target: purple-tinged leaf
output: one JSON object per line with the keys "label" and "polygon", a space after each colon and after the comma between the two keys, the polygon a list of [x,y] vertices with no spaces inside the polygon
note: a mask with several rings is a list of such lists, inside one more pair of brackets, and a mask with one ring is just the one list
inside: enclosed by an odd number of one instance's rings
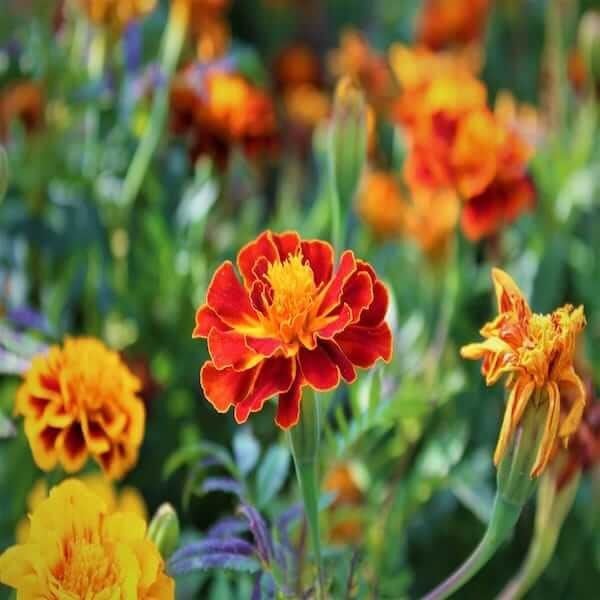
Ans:
{"label": "purple-tinged leaf", "polygon": [[217,491],[234,494],[238,496],[242,496],[242,486],[234,479],[223,477],[211,477],[203,480],[201,487],[202,493],[207,493]]}
{"label": "purple-tinged leaf", "polygon": [[196,556],[214,554],[234,554],[242,556],[251,556],[257,551],[252,544],[240,538],[219,539],[217,538],[203,538],[205,539],[190,543],[176,551],[169,561],[175,563],[181,560]]}
{"label": "purple-tinged leaf", "polygon": [[228,537],[248,531],[249,527],[246,520],[234,517],[225,517],[220,520],[207,531],[207,537],[215,538],[224,537]]}
{"label": "purple-tinged leaf", "polygon": [[[275,588],[275,583],[272,576],[268,573],[263,572],[259,572],[255,575],[252,593],[251,600],[274,600],[276,591]],[[287,597],[292,595],[286,591],[285,591]]]}
{"label": "purple-tinged leaf", "polygon": [[169,560],[167,570],[171,576],[175,576],[184,575],[193,571],[215,569],[225,569],[243,572],[252,573],[257,572],[260,568],[260,563],[255,557],[226,553],[219,553],[189,557],[178,561]]}
{"label": "purple-tinged leaf", "polygon": [[263,561],[267,563],[270,561],[273,556],[273,548],[270,534],[262,517],[256,509],[247,504],[242,504],[238,510],[247,518],[257,546],[258,552]]}

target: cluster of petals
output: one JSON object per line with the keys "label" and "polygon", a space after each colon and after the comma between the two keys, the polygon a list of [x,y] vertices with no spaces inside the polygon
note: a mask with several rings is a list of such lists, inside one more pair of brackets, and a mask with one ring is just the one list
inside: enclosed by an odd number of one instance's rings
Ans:
{"label": "cluster of petals", "polygon": [[135,465],[144,433],[145,421],[145,408],[139,396],[140,382],[128,369],[119,355],[94,338],[68,338],[62,347],[54,346],[45,354],[34,358],[17,393],[14,411],[25,418],[24,427],[36,464],[47,472],[59,464],[70,474],[82,469],[90,456],[98,463],[110,478],[120,478]]}
{"label": "cluster of petals", "polygon": [[[402,52],[403,58],[397,56],[395,70],[406,84],[406,95],[402,94],[394,114],[407,130],[409,150],[404,166],[404,176],[411,189],[452,189],[463,202],[461,225],[466,236],[473,242],[495,234],[505,225],[512,222],[523,212],[533,206],[535,194],[533,186],[527,172],[527,162],[531,154],[530,148],[515,129],[511,128],[488,108],[486,88],[464,65],[458,63],[452,68],[442,71],[448,60],[422,49],[413,51],[397,49],[395,53]],[[420,65],[434,65],[424,73],[419,69]]]}
{"label": "cluster of petals", "polygon": [[344,251],[335,270],[333,249],[328,243],[318,240],[301,240],[296,232],[277,234],[267,231],[241,249],[237,258],[240,280],[232,263],[227,261],[217,269],[207,291],[206,302],[197,310],[194,337],[207,339],[210,358],[202,367],[200,378],[205,396],[218,412],[227,412],[232,406],[237,423],[245,422],[251,412],[260,411],[268,398],[279,396],[275,421],[281,428],[289,428],[298,423],[303,386],[322,391],[334,389],[342,380],[353,382],[357,376],[356,367],[370,368],[379,358],[389,362],[392,352],[391,330],[385,320],[388,307],[388,292],[370,265],[355,258],[353,251]]}
{"label": "cluster of petals", "polygon": [[537,476],[543,472],[560,442],[565,446],[579,427],[586,402],[586,392],[582,382],[573,365],[577,339],[586,324],[583,307],[575,308],[568,304],[548,314],[533,313],[522,293],[510,276],[498,269],[494,269],[492,274],[498,305],[498,316],[480,330],[485,341],[464,346],[461,350],[462,357],[470,359],[482,359],[482,371],[488,386],[496,383],[502,375],[507,375],[507,386],[510,391],[499,438],[494,457],[495,465],[501,461],[527,407],[547,405],[547,414],[543,434],[532,470],[532,476]]}
{"label": "cluster of petals", "polygon": [[264,90],[252,84],[239,73],[220,68],[209,68],[201,63],[192,63],[179,72],[172,85],[170,101],[172,127],[175,133],[183,135],[189,147],[192,160],[207,153],[223,166],[232,147],[239,146],[251,157],[271,152],[277,144],[278,130],[274,104],[270,95]]}
{"label": "cluster of petals", "polygon": [[49,497],[40,502],[30,516],[30,526],[27,540],[6,550],[0,557],[0,583],[16,589],[18,598],[28,599],[41,598],[50,600],[75,599],[173,600],[175,596],[175,582],[165,573],[163,561],[154,543],[146,537],[146,521],[133,512],[111,512],[105,502],[78,479],[68,479],[51,490]]}
{"label": "cluster of petals", "polygon": [[19,121],[29,134],[40,128],[43,122],[45,103],[44,94],[40,85],[32,81],[23,81],[6,88],[0,93],[0,141],[6,141],[10,128],[13,121]]}

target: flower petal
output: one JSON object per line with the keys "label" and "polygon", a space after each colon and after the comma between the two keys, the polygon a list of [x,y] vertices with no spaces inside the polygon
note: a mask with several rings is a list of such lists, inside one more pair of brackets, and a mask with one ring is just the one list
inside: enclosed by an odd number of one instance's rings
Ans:
{"label": "flower petal", "polygon": [[237,262],[238,268],[242,276],[246,287],[250,287],[252,282],[256,280],[257,276],[254,270],[255,265],[260,258],[265,258],[268,263],[271,263],[278,259],[277,249],[273,241],[271,233],[267,231],[263,233],[254,240],[245,245],[239,252],[237,258]]}
{"label": "flower petal", "polygon": [[[521,290],[510,276],[505,272],[498,268],[492,268],[492,278],[496,294],[499,312],[506,312],[514,309],[517,304],[524,303],[528,310],[529,308]],[[530,315],[530,310],[527,311]]]}
{"label": "flower petal", "polygon": [[344,286],[356,269],[356,261],[352,251],[348,250],[341,255],[340,262],[338,269],[333,278],[324,290],[322,299],[318,307],[318,314],[324,316],[333,310],[339,303]]}
{"label": "flower petal", "polygon": [[66,472],[71,473],[78,471],[82,468],[86,461],[88,456],[88,451],[82,429],[80,423],[73,423],[68,429],[64,430],[57,440],[57,444],[61,456],[61,460]]}
{"label": "flower petal", "polygon": [[374,299],[374,295],[373,282],[369,273],[358,269],[350,278],[344,287],[341,299],[341,302],[348,305],[351,309],[352,313],[352,321],[355,323],[359,321],[361,315],[365,309],[371,305]]}
{"label": "flower petal", "polygon": [[361,314],[358,324],[365,327],[372,327],[377,326],[384,322],[388,311],[389,301],[389,294],[385,285],[380,280],[375,280],[373,283],[373,299],[371,303]]}
{"label": "flower petal", "polygon": [[272,233],[272,238],[277,248],[279,255],[279,260],[284,261],[287,257],[287,256],[296,252],[300,245],[300,238],[297,232],[289,231],[278,234]]}
{"label": "flower petal", "polygon": [[308,240],[301,243],[302,253],[308,263],[313,271],[315,284],[318,286],[329,281],[332,275],[334,254],[332,246],[328,243],[320,240]]}
{"label": "flower petal", "polygon": [[236,404],[235,411],[235,418],[236,422],[241,423],[245,422],[251,412],[256,412],[260,411],[267,400],[275,395],[287,392],[290,388],[296,376],[296,365],[295,360],[280,356],[265,360],[260,367],[253,386],[250,392],[242,402]]}
{"label": "flower petal", "polygon": [[535,463],[531,472],[531,477],[537,477],[543,472],[551,457],[553,448],[555,444],[559,428],[560,418],[560,395],[557,384],[553,382],[549,382],[546,387],[548,399],[548,411],[544,430],[537,454]]}
{"label": "flower petal", "polygon": [[265,357],[271,357],[282,345],[280,340],[273,338],[260,338],[246,337],[246,344],[255,351]]}
{"label": "flower petal", "polygon": [[219,413],[226,413],[231,406],[242,401],[248,394],[253,384],[257,372],[257,368],[241,372],[236,371],[230,367],[220,370],[216,368],[212,362],[208,361],[204,363],[200,373],[200,383],[206,398]]}
{"label": "flower petal", "polygon": [[374,328],[370,327],[354,326],[348,328],[336,336],[335,340],[338,344],[348,359],[355,365],[364,368],[370,368],[380,357],[386,362],[391,361],[392,353],[392,338],[391,331],[387,323],[383,323]]}
{"label": "flower petal", "polygon": [[300,415],[300,405],[302,394],[302,377],[298,374],[289,390],[279,395],[277,410],[275,421],[277,425],[284,429],[288,429],[294,426],[298,423]]}
{"label": "flower petal", "polygon": [[559,433],[559,437],[567,437],[573,434],[578,428],[581,421],[586,402],[586,392],[582,382],[572,366],[561,373],[561,377],[558,382],[559,388],[562,392],[567,385],[569,389],[574,391],[569,397],[571,401],[571,405],[567,414],[562,420]]}
{"label": "flower petal", "polygon": [[336,342],[332,340],[324,340],[320,343],[331,359],[338,368],[342,377],[349,383],[353,383],[357,377],[357,373],[351,361],[346,356]]}
{"label": "flower petal", "polygon": [[244,371],[254,366],[263,359],[262,357],[246,344],[245,336],[233,330],[223,332],[213,328],[208,335],[208,349],[214,365],[218,369],[222,369],[228,367],[232,367],[238,371]]}
{"label": "flower petal", "polygon": [[324,339],[330,339],[345,329],[352,320],[353,315],[351,310],[347,304],[344,304],[340,312],[334,317],[330,317],[332,320],[326,325],[320,328],[315,332],[318,337]]}
{"label": "flower petal", "polygon": [[197,310],[195,319],[196,321],[196,325],[191,336],[194,338],[206,338],[213,327],[220,331],[226,331],[231,329],[231,327],[224,323],[215,312],[207,304],[203,305]]}
{"label": "flower petal", "polygon": [[321,345],[317,345],[313,350],[309,350],[301,346],[298,356],[300,366],[303,376],[310,385],[317,390],[321,391],[325,391],[333,389],[339,384],[340,378],[340,373],[338,368],[331,358]]}

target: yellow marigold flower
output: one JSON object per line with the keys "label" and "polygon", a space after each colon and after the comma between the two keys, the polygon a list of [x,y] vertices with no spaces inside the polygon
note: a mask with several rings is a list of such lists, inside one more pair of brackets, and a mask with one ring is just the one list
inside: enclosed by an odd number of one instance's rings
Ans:
{"label": "yellow marigold flower", "polygon": [[127,368],[118,353],[108,349],[98,340],[91,338],[68,338],[63,347],[54,346],[44,355],[34,358],[16,397],[15,413],[25,416],[25,432],[30,444],[35,462],[42,470],[49,471],[59,462],[67,472],[72,473],[82,468],[90,456],[96,460],[109,478],[119,478],[135,465],[144,433],[145,413],[143,402],[138,396],[140,382]]}
{"label": "yellow marigold flower", "polygon": [[[575,433],[581,420],[586,401],[586,393],[583,385],[573,366],[576,340],[586,323],[582,305],[576,308],[568,304],[548,314],[533,313],[522,293],[510,276],[499,269],[493,269],[492,276],[497,298],[499,315],[480,330],[485,341],[464,346],[460,354],[467,359],[483,359],[482,371],[488,385],[494,384],[504,374],[508,375],[507,386],[510,391],[494,459],[496,465],[500,462],[527,406],[532,402],[537,406],[548,402],[547,420],[531,475],[535,477],[540,475],[548,464],[556,444],[560,440],[566,446],[571,435]],[[562,398],[569,394],[569,406],[565,405]]]}
{"label": "yellow marigold flower", "polygon": [[123,29],[132,22],[150,13],[155,8],[156,0],[76,0],[77,3],[92,22],[119,31]]}
{"label": "yellow marigold flower", "polygon": [[146,522],[140,517],[132,513],[111,512],[106,503],[79,480],[69,479],[52,489],[49,496],[39,504],[31,516],[30,532],[26,542],[7,549],[0,557],[0,582],[17,590],[17,598],[27,599],[40,598],[51,600],[91,599],[152,600],[172,600],[175,596],[175,583],[165,572],[163,560],[153,542],[146,538]]}
{"label": "yellow marigold flower", "polygon": [[[146,504],[139,491],[129,485],[117,490],[112,482],[100,473],[87,474],[79,478],[86,486],[106,503],[109,513],[114,511],[133,513],[146,520],[148,516]],[[34,485],[27,498],[27,505],[28,513],[34,512],[37,508],[48,496],[48,487],[45,479],[39,479]],[[29,516],[22,518],[18,524],[15,532],[17,543],[22,544],[27,542],[30,529]]]}

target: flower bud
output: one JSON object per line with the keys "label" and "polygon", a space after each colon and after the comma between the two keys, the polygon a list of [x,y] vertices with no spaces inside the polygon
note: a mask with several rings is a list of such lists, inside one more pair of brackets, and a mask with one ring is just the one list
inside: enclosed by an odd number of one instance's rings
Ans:
{"label": "flower bud", "polygon": [[164,559],[167,560],[176,549],[179,543],[180,530],[178,517],[176,512],[170,503],[164,503],[159,507],[148,528],[148,536],[154,543]]}
{"label": "flower bud", "polygon": [[578,44],[588,71],[594,81],[600,81],[600,11],[588,10],[582,17],[580,21],[578,33]]}
{"label": "flower bud", "polygon": [[367,115],[365,99],[362,90],[349,78],[344,78],[338,83],[335,94],[333,113],[330,135],[330,158],[335,187],[341,205],[348,208],[351,204],[359,183],[366,157],[367,143]]}

